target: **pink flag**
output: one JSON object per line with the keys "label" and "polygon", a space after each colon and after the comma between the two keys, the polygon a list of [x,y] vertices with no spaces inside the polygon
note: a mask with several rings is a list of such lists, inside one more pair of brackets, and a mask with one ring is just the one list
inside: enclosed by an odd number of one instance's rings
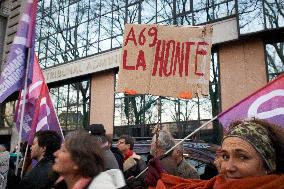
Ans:
{"label": "pink flag", "polygon": [[45,82],[42,85],[40,95],[37,101],[35,108],[35,113],[33,117],[31,128],[31,132],[29,134],[28,144],[32,144],[34,136],[34,135],[37,131],[44,130],[51,130],[55,131],[63,137],[62,133],[57,116],[54,109],[52,102],[50,98],[48,88]]}
{"label": "pink flag", "polygon": [[248,118],[253,118],[264,119],[270,122],[278,125],[284,127],[284,74],[282,74],[259,90],[255,92],[224,112],[218,115],[219,120],[222,124],[225,129],[227,128],[229,124],[233,121],[240,120]]}
{"label": "pink flag", "polygon": [[[22,140],[25,141],[32,140],[35,132],[39,130],[55,130],[63,137],[57,116],[50,98],[47,85],[46,84],[41,70],[35,55],[33,69],[33,74],[32,83],[28,87],[26,98],[26,103],[25,107],[22,134]],[[22,93],[20,93],[16,109],[15,119],[16,125],[19,131],[20,125],[20,119],[22,108],[23,102],[23,98]]]}

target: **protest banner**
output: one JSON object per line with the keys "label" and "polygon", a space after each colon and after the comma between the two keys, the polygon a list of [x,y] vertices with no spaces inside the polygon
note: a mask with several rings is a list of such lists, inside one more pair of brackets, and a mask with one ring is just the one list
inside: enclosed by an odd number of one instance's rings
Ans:
{"label": "protest banner", "polygon": [[163,96],[169,96],[183,98],[189,98],[204,95],[208,95],[212,39],[213,30],[211,26],[185,27],[155,25],[148,25],[126,24],[125,29],[122,53],[122,60],[119,69],[117,92],[123,92],[131,94],[149,94]]}

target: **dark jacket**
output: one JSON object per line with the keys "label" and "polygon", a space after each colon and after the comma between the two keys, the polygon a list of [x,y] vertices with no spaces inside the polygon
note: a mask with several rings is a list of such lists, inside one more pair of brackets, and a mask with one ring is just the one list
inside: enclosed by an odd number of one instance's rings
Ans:
{"label": "dark jacket", "polygon": [[183,158],[181,162],[179,163],[177,168],[178,174],[177,176],[187,179],[189,178],[194,179],[198,179],[200,178],[196,169],[191,165]]}
{"label": "dark jacket", "polygon": [[119,168],[123,173],[123,166],[124,158],[122,154],[118,148],[116,147],[111,147],[111,149],[110,149],[114,155],[118,163],[119,167]]}
{"label": "dark jacket", "polygon": [[144,183],[145,174],[143,174],[137,179],[133,178],[138,175],[146,168],[146,164],[142,158],[138,155],[134,153],[133,155],[126,160],[125,159],[124,166],[124,175],[126,180],[127,186],[127,188],[135,188],[137,189],[146,187]]}
{"label": "dark jacket", "polygon": [[166,156],[161,159],[160,162],[162,166],[166,172],[166,173],[177,176],[178,175],[178,171],[177,164],[175,160],[172,156],[171,154],[170,154]]}
{"label": "dark jacket", "polygon": [[114,155],[111,151],[110,149],[106,149],[104,152],[105,170],[106,168],[106,170],[113,169],[119,169],[119,166],[117,161]]}
{"label": "dark jacket", "polygon": [[54,158],[52,157],[45,157],[37,163],[35,167],[24,176],[20,183],[18,187],[20,189],[46,189],[51,187],[58,177],[58,175],[52,172],[52,166],[54,162]]}

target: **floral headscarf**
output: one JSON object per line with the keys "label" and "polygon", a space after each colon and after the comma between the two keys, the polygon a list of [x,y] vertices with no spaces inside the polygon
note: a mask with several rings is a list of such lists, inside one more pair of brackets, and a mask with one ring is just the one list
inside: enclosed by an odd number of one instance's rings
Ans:
{"label": "floral headscarf", "polygon": [[258,152],[266,164],[269,170],[272,172],[276,170],[276,153],[271,140],[269,136],[268,130],[263,126],[259,124],[254,122],[245,121],[240,124],[232,128],[224,138],[223,141],[225,138],[232,137],[238,137],[246,141],[253,146],[256,151]]}

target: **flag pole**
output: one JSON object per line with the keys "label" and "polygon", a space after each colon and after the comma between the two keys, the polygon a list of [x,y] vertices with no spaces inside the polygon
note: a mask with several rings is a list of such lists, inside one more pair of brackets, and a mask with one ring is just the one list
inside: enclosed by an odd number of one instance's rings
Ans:
{"label": "flag pole", "polygon": [[22,179],[23,175],[25,166],[27,154],[29,146],[28,142],[27,141],[26,150],[25,148],[25,153],[22,165],[22,167],[20,176]]}
{"label": "flag pole", "polygon": [[196,129],[191,133],[177,143],[170,149],[164,154],[167,155],[175,148],[183,142],[193,135],[197,132],[201,130],[202,128],[206,126],[210,123],[216,119],[217,119],[218,116],[213,117],[211,120],[210,120],[205,123]]}
{"label": "flag pole", "polygon": [[[26,102],[27,87],[27,83],[29,71],[30,57],[30,48],[28,48],[27,64],[25,76],[24,85],[24,89],[22,94],[23,96],[22,107],[20,121],[19,135],[18,142],[18,148],[16,152],[17,156],[16,161],[16,166],[15,173],[16,177],[18,175],[19,161],[19,156],[20,146],[22,138],[22,134],[24,118],[24,114]],[[27,145],[28,147],[28,144]]]}
{"label": "flag pole", "polygon": [[[219,117],[217,116],[214,117],[199,127],[192,132],[180,141],[174,145],[174,146],[164,153],[163,157],[165,157],[167,155],[175,148],[183,142],[193,135],[197,132],[199,131],[207,125]],[[147,167],[142,171],[135,177],[137,179],[138,178],[144,173],[148,170],[148,167]]]}
{"label": "flag pole", "polygon": [[[59,130],[62,137],[62,142],[65,140],[64,137],[62,129],[60,125],[60,123],[58,117],[59,116],[55,116],[56,119],[59,125]],[[52,108],[53,112],[55,109],[53,103],[51,103]],[[47,87],[48,93],[50,92],[49,91]],[[50,99],[50,95],[49,94],[49,99]],[[45,81],[45,78],[44,79]]]}

